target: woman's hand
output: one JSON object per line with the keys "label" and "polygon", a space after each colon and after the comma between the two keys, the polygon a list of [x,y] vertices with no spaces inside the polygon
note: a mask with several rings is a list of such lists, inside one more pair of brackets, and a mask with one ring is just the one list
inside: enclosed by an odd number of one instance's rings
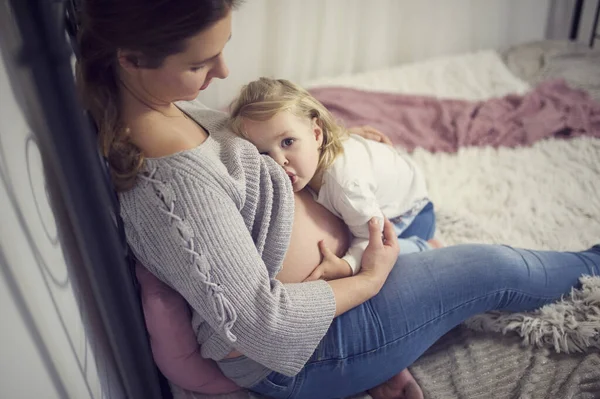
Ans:
{"label": "woman's hand", "polygon": [[352,134],[356,134],[367,139],[379,142],[393,146],[392,141],[384,134],[378,130],[370,126],[367,125],[355,127],[348,129],[348,132]]}
{"label": "woman's hand", "polygon": [[303,281],[313,281],[321,279],[328,281],[351,276],[352,274],[352,270],[349,264],[344,260],[338,257],[330,250],[326,246],[323,241],[319,241],[319,248],[323,256],[323,260],[315,270]]}
{"label": "woman's hand", "polygon": [[376,285],[380,289],[383,285],[394,265],[399,254],[399,247],[397,238],[392,224],[388,219],[384,219],[383,240],[381,236],[377,218],[372,218],[369,222],[369,243],[363,254],[361,262],[361,268],[357,275],[362,275],[370,278]]}
{"label": "woman's hand", "polygon": [[381,230],[375,217],[369,223],[369,243],[363,254],[360,272],[351,277],[338,279],[326,282],[332,287],[336,303],[336,317],[370,299],[380,291],[395,263],[399,253],[398,241],[392,224],[385,218],[382,241]]}

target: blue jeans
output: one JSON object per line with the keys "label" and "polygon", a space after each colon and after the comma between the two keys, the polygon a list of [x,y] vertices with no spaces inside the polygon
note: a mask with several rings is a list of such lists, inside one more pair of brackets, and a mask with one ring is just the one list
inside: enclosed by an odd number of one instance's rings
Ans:
{"label": "blue jeans", "polygon": [[431,249],[427,241],[434,237],[436,223],[433,203],[429,202],[417,215],[410,219],[392,220],[398,237],[398,241],[401,255],[410,253],[421,252],[425,250]]}
{"label": "blue jeans", "polygon": [[328,331],[303,369],[293,378],[274,372],[250,389],[272,398],[339,398],[362,392],[387,380],[414,362],[436,341],[450,330],[471,316],[491,310],[524,311],[535,309],[558,299],[579,284],[577,279],[582,275],[600,275],[600,245],[583,252],[568,252],[534,251],[503,246],[483,245],[462,245],[411,254],[399,257],[382,290],[372,299],[334,319]]}

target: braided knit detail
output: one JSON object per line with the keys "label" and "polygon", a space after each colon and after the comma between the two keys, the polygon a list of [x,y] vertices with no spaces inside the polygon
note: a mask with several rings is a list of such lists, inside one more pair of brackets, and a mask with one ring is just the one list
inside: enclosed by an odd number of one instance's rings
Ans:
{"label": "braided knit detail", "polygon": [[184,251],[190,255],[190,261],[196,269],[208,293],[215,313],[219,322],[218,329],[223,329],[228,339],[232,342],[237,342],[237,337],[231,331],[237,319],[237,314],[235,309],[231,303],[225,296],[222,287],[218,284],[212,282],[210,278],[210,268],[204,267],[204,263],[201,260],[201,254],[195,248],[194,239],[194,233],[192,229],[181,217],[174,213],[176,197],[174,192],[166,183],[154,178],[158,168],[154,167],[147,175],[142,173],[139,177],[143,180],[148,182],[152,185],[157,196],[165,206],[164,208],[159,208],[160,212],[166,215],[179,233]]}

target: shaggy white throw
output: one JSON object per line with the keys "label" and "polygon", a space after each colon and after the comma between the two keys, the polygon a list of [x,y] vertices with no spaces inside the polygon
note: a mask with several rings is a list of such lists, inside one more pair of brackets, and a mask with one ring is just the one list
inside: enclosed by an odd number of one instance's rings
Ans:
{"label": "shaggy white throw", "polygon": [[[456,154],[433,154],[419,149],[413,153],[413,158],[423,169],[427,178],[431,196],[437,208],[439,237],[448,245],[463,243],[500,243],[535,249],[582,250],[600,242],[600,139],[578,138],[570,140],[553,139],[542,141],[529,148],[464,148]],[[600,277],[582,279],[583,287],[557,304],[549,305],[535,312],[511,314],[496,312],[474,317],[465,324],[476,330],[520,334],[525,343],[548,347],[560,352],[578,352],[590,347],[600,348]]]}

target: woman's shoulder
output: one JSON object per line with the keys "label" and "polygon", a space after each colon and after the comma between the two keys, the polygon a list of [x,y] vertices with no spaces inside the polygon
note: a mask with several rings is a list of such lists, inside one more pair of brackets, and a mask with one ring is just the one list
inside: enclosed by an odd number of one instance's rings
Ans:
{"label": "woman's shoulder", "polygon": [[232,133],[229,127],[229,115],[225,112],[209,108],[203,104],[198,99],[193,101],[187,101],[177,102],[176,106],[184,112],[195,121],[211,133],[214,131],[222,133]]}
{"label": "woman's shoulder", "polygon": [[157,157],[145,157],[143,166],[138,174],[136,183],[132,189],[121,194],[122,199],[127,200],[129,205],[135,208],[139,202],[153,201],[156,194],[164,195],[163,191],[169,192],[173,191],[179,196],[188,196],[205,199],[213,198],[221,198],[216,202],[225,203],[227,198],[233,199],[236,204],[244,197],[244,192],[248,189],[248,185],[257,184],[252,177],[259,175],[262,163],[262,159],[256,150],[250,152],[237,136],[228,137],[218,133],[211,133],[204,141],[198,145],[193,144],[179,148],[174,146],[167,154]]}
{"label": "woman's shoulder", "polygon": [[175,105],[182,111],[175,116],[166,116],[160,112],[148,112],[137,116],[128,123],[132,140],[140,149],[146,158],[162,158],[196,148],[204,143],[210,134],[218,135],[227,134],[229,118],[227,114],[206,107],[197,101],[179,102]]}
{"label": "woman's shoulder", "polygon": [[194,162],[189,163],[185,162],[189,157],[177,157],[173,158],[145,161],[144,166],[137,176],[136,182],[131,189],[119,193],[119,199],[122,217],[130,224],[141,226],[153,218],[160,218],[164,214],[168,214],[174,210],[174,206],[184,215],[194,214],[201,211],[204,207],[223,211],[232,212],[236,210],[241,194],[227,179],[227,174],[204,173]]}

